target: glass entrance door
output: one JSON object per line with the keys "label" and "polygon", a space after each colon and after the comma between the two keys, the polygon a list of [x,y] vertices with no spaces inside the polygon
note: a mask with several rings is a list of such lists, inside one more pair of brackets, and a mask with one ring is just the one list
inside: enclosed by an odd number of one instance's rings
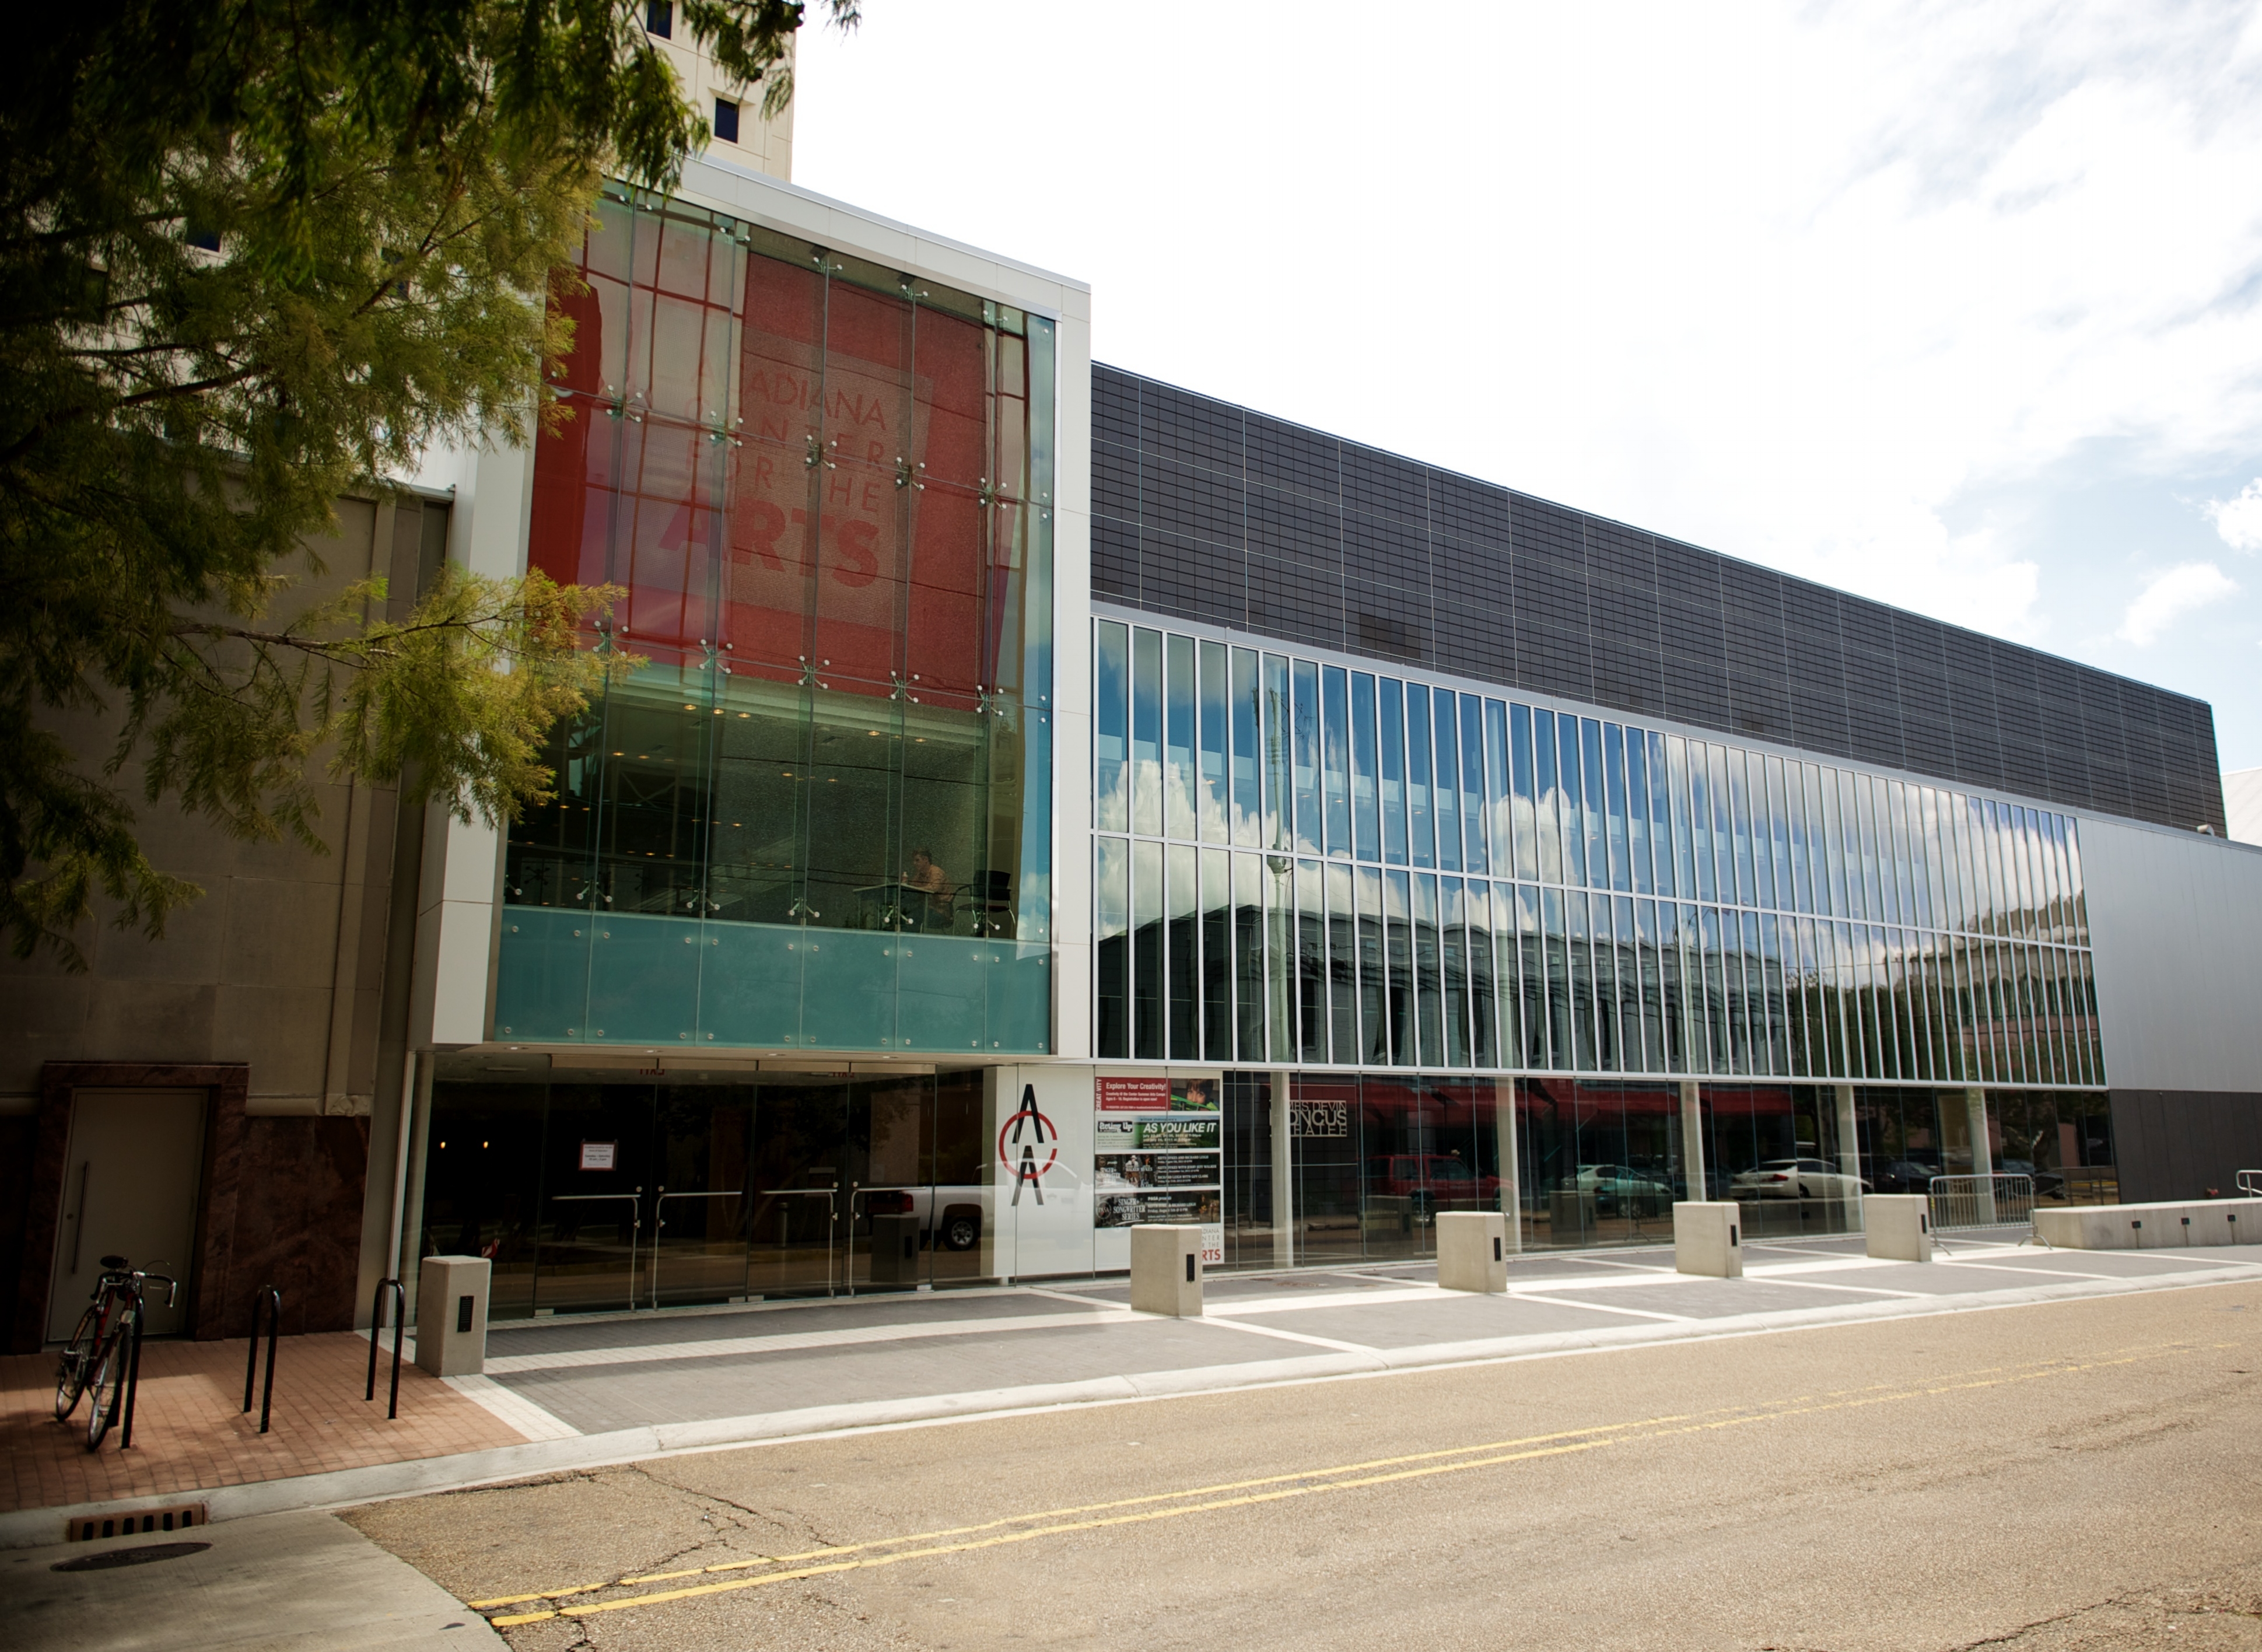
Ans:
{"label": "glass entrance door", "polygon": [[534,1309],[554,1312],[630,1309],[645,1301],[645,1244],[651,1193],[656,1179],[651,1160],[654,1088],[647,1085],[560,1084],[549,1087],[541,1215],[534,1240]]}
{"label": "glass entrance door", "polygon": [[756,1093],[750,1086],[681,1085],[659,1087],[654,1109],[644,1301],[647,1305],[727,1301],[748,1294],[749,1141]]}
{"label": "glass entrance door", "polygon": [[848,1196],[861,1170],[861,1151],[852,1155],[849,1115],[853,1086],[846,1079],[814,1078],[760,1087],[754,1107],[754,1143],[747,1179],[746,1290],[762,1296],[828,1295],[845,1289],[848,1274],[846,1243]]}

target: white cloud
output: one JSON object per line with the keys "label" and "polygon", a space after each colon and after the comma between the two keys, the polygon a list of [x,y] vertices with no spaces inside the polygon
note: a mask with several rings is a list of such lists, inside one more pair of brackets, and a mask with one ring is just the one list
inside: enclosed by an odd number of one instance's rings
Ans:
{"label": "white cloud", "polygon": [[2213,563],[2182,563],[2154,577],[2129,606],[2116,636],[2139,646],[2150,645],[2182,615],[2237,594],[2239,588]]}
{"label": "white cloud", "polygon": [[2237,551],[2251,552],[2262,548],[2262,478],[2251,481],[2237,497],[2229,501],[2212,501],[2204,508],[2223,541]]}

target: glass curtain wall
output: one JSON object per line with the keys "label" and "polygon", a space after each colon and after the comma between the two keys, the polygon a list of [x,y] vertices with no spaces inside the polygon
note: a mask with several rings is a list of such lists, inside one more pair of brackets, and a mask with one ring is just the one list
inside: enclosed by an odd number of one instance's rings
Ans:
{"label": "glass curtain wall", "polygon": [[1325,1066],[2100,1090],[2104,1084],[2076,821],[2071,816],[1602,718],[1104,619],[1094,626],[1097,1054]]}
{"label": "glass curtain wall", "polygon": [[511,1038],[895,1050],[1045,1050],[1048,1040],[1054,335],[1050,321],[676,203],[609,191],[598,205],[579,265],[553,284],[553,307],[574,331],[537,442],[529,565],[554,579],[622,593],[588,646],[637,659],[635,670],[551,739],[556,797],[509,829],[498,1030]]}
{"label": "glass curtain wall", "polygon": [[979,1073],[848,1080],[798,1077],[749,1082],[694,1077],[657,1084],[601,1083],[568,1073],[443,1080],[435,1085],[419,1252],[484,1255],[493,1261],[494,1317],[839,1294],[975,1282],[982,1264],[983,1147]]}

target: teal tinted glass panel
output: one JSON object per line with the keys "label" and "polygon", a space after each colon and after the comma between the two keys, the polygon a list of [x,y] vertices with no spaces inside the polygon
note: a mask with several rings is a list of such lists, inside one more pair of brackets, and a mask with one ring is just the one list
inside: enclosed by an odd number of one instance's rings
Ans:
{"label": "teal tinted glass panel", "polygon": [[1025,942],[992,943],[986,949],[989,956],[986,1006],[991,1050],[1003,1053],[1048,1054],[1051,1013],[1053,957],[1049,945]]}
{"label": "teal tinted glass panel", "polygon": [[[801,936],[804,1042],[815,1048],[846,1050],[888,1050],[896,1048],[897,950],[904,939],[900,932],[810,930]],[[962,1035],[970,1049],[977,1020]]]}
{"label": "teal tinted glass panel", "polygon": [[502,920],[495,1010],[496,1035],[507,1039],[576,1040],[585,1036],[594,921],[587,912],[529,906],[508,908]]}
{"label": "teal tinted glass panel", "polygon": [[896,1048],[939,1052],[989,1047],[982,1038],[991,1014],[988,999],[994,960],[1014,952],[1014,944],[939,934],[905,934],[888,939],[882,951],[893,951],[896,971]]}
{"label": "teal tinted glass panel", "polygon": [[796,1046],[800,1032],[804,931],[796,927],[718,924],[707,926],[705,956],[700,978],[699,1028],[702,1043],[760,1048]]}
{"label": "teal tinted glass panel", "polygon": [[702,963],[701,925],[695,920],[614,913],[598,918],[591,954],[589,1005],[590,1036],[613,1041],[641,1042],[681,1048],[694,1042]]}

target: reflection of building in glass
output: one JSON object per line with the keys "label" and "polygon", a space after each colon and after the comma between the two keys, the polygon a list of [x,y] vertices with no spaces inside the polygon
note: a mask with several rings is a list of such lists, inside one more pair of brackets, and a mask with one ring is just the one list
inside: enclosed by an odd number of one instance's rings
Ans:
{"label": "reflection of building in glass", "polygon": [[[1869,1192],[1925,1192],[1936,1176],[2013,1175],[2042,1203],[2196,1195],[2262,1162],[2262,1035],[2248,999],[2262,963],[2262,854],[2230,840],[2207,705],[1091,363],[1086,289],[778,184],[787,127],[747,120],[664,201],[609,190],[553,300],[575,333],[538,436],[436,459],[427,498],[341,503],[342,539],[403,590],[442,565],[618,587],[622,600],[585,642],[642,663],[549,743],[556,797],[502,831],[359,798],[350,868],[260,867],[242,913],[285,888],[290,958],[241,983],[184,938],[181,969],[227,1011],[183,1048],[126,1047],[53,981],[16,997],[20,1050],[177,1075],[184,1094],[249,1097],[210,1114],[272,1158],[251,1227],[324,1236],[310,1325],[349,1323],[378,1279],[438,1250],[492,1256],[501,1316],[972,1283],[1121,1269],[1134,1223],[1196,1223],[1214,1266],[1421,1259],[1444,1212],[1506,1208],[1523,1246],[1659,1242],[1681,1198],[1734,1199],[1757,1237],[1844,1231]],[[76,1104],[29,1055],[12,1071],[18,1164]],[[148,994],[145,965],[97,961],[92,992]]]}

